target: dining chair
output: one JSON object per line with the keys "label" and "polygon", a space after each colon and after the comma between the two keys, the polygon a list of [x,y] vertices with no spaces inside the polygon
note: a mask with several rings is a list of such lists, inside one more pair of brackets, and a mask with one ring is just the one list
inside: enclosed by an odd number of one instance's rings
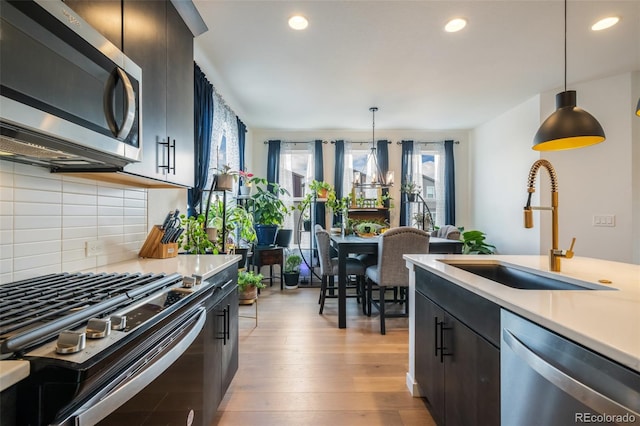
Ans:
{"label": "dining chair", "polygon": [[[365,273],[367,280],[367,309],[366,314],[371,316],[371,307],[374,306],[378,309],[380,318],[380,329],[382,335],[386,334],[385,319],[389,317],[406,317],[409,313],[409,294],[407,290],[409,285],[409,271],[403,258],[404,254],[428,254],[430,234],[425,231],[410,227],[396,227],[388,230],[378,238],[378,264],[367,267]],[[386,290],[399,288],[400,299],[394,298],[393,302],[399,302],[404,305],[404,312],[387,312],[385,305],[391,301],[385,299]],[[379,290],[379,299],[373,299],[373,288],[375,284]]]}
{"label": "dining chair", "polygon": [[[320,225],[316,225],[315,230],[316,239],[320,269],[322,275],[319,302],[320,303],[319,314],[323,313],[324,304],[326,298],[336,298],[338,288],[334,279],[338,274],[338,257],[331,257],[330,236],[329,232],[324,229]],[[346,274],[356,276],[356,281],[355,285],[347,285],[347,289],[354,288],[356,294],[348,294],[347,297],[356,297],[363,307],[363,313],[365,313],[365,301],[364,282],[365,268],[363,264],[355,258],[349,257],[346,261]]]}

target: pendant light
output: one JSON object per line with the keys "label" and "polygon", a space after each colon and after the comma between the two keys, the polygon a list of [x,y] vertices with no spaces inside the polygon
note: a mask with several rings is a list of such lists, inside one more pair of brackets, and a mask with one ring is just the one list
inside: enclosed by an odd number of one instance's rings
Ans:
{"label": "pendant light", "polygon": [[539,151],[552,151],[579,148],[603,142],[605,138],[604,130],[597,120],[586,111],[576,106],[577,96],[574,90],[567,91],[567,0],[564,0],[564,91],[556,95],[556,111],[543,122],[535,135],[533,149]]}
{"label": "pendant light", "polygon": [[392,187],[394,183],[394,171],[388,171],[384,175],[379,166],[377,155],[375,136],[375,114],[378,110],[377,106],[368,108],[372,114],[372,146],[366,162],[368,170],[367,174],[371,181],[365,182],[360,172],[354,172],[354,185],[361,188],[374,188],[378,187],[387,188]]}

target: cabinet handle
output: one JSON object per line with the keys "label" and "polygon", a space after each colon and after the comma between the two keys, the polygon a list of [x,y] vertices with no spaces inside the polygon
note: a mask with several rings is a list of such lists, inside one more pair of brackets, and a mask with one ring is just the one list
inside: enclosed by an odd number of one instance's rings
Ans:
{"label": "cabinet handle", "polygon": [[171,164],[171,156],[169,152],[168,154],[168,158],[169,172],[172,172],[174,176],[176,173],[176,142],[174,138],[172,143],[171,140],[168,136],[169,148],[172,152],[173,162],[173,167]]}
{"label": "cabinet handle", "polygon": [[439,324],[440,324],[437,317],[434,317],[434,329],[435,347],[435,351],[434,356],[436,357],[438,356],[438,352],[440,349],[438,342],[439,330]]}
{"label": "cabinet handle", "polygon": [[440,339],[440,348],[439,346],[440,354],[440,362],[444,364],[444,357],[447,356],[451,356],[454,354],[450,353],[445,353],[446,348],[444,344],[444,331],[447,330],[452,330],[452,327],[445,327],[445,323],[444,320],[440,322],[439,321],[438,325],[440,329],[439,331]]}
{"label": "cabinet handle", "polygon": [[223,331],[221,332],[222,336],[222,337],[219,336],[220,332],[218,330],[217,333],[216,339],[221,340],[222,338],[223,342],[223,345],[226,345],[227,336],[226,332],[227,326],[227,308],[225,307],[222,311],[222,312],[217,314],[218,317],[222,317],[223,319]]}
{"label": "cabinet handle", "polygon": [[226,345],[226,341],[230,341],[230,322],[231,320],[230,315],[231,307],[228,303],[226,311],[227,318],[226,323],[226,339],[225,343]]}
{"label": "cabinet handle", "polygon": [[[162,150],[162,164],[157,164],[157,169],[162,170],[164,174],[168,174],[170,167],[170,140],[168,137],[166,142],[161,140],[157,142],[157,145],[160,145]],[[158,160],[158,155],[156,155],[156,156]]]}

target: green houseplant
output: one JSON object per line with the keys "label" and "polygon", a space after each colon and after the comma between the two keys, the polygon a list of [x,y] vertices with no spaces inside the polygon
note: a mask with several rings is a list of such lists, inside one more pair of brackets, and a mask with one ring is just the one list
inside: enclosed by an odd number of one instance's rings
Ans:
{"label": "green houseplant", "polygon": [[253,177],[250,182],[254,185],[256,189],[254,193],[250,198],[250,203],[253,213],[258,245],[270,245],[274,244],[275,239],[278,227],[282,225],[286,216],[291,211],[279,197],[281,195],[288,195],[289,192],[276,183],[270,183],[265,178]]}
{"label": "green houseplant", "polygon": [[416,201],[416,197],[421,191],[421,187],[414,182],[407,180],[401,185],[400,190],[401,193],[406,194],[407,201],[412,202]]}
{"label": "green houseplant", "polygon": [[238,172],[232,170],[230,165],[226,164],[221,167],[214,169],[218,172],[216,173],[215,188],[216,190],[225,191],[232,190],[234,182],[238,180]]}
{"label": "green houseplant", "polygon": [[311,194],[307,194],[310,195],[314,194],[318,198],[327,198],[328,191],[332,190],[331,185],[326,182],[322,181],[312,180],[309,186],[310,191],[311,189]]}
{"label": "green houseplant", "polygon": [[240,304],[253,304],[258,295],[257,290],[267,287],[262,283],[263,275],[258,273],[257,274],[253,271],[241,271],[238,275],[238,282],[239,298]]}
{"label": "green houseplant", "polygon": [[289,253],[285,261],[283,275],[286,288],[290,289],[297,288],[299,279],[300,271],[300,266],[302,262],[302,258],[299,254],[295,253]]}
{"label": "green houseplant", "polygon": [[463,254],[493,254],[495,251],[495,246],[489,244],[485,242],[486,237],[484,233],[475,229],[470,231],[466,231],[462,233],[463,247]]}
{"label": "green houseplant", "polygon": [[180,217],[181,225],[185,230],[178,240],[179,247],[190,254],[206,254],[210,250],[215,254],[217,254],[217,248],[208,238],[205,228],[205,216],[201,214],[187,218],[183,213]]}

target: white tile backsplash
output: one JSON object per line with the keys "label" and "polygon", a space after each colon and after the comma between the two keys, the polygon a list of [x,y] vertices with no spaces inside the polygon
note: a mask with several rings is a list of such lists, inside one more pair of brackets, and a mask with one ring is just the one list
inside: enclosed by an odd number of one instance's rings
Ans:
{"label": "white tile backsplash", "polygon": [[[135,258],[147,235],[147,210],[148,190],[79,178],[71,175],[51,174],[47,169],[9,162],[0,160],[0,284],[49,273],[71,272]],[[98,255],[87,256],[84,243],[97,239],[102,244],[102,250]]]}

